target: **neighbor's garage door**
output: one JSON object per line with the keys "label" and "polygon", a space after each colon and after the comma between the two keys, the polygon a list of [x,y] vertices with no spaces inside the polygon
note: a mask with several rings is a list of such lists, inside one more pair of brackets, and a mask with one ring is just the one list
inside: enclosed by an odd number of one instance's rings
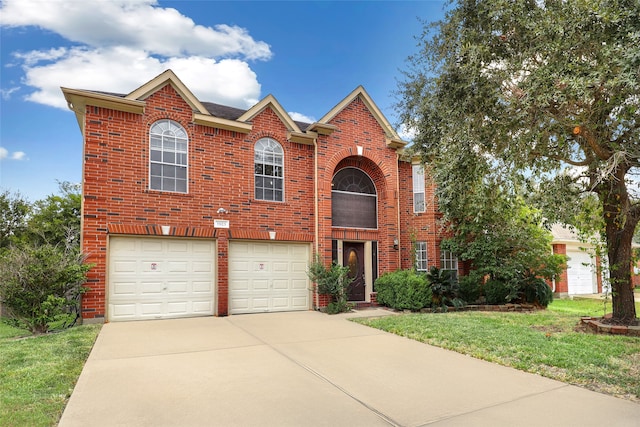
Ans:
{"label": "neighbor's garage door", "polygon": [[309,309],[309,281],[306,273],[310,257],[310,244],[263,242],[241,242],[235,241],[230,243],[229,250],[229,308],[231,314],[283,311],[305,310]]}
{"label": "neighbor's garage door", "polygon": [[211,241],[188,239],[137,237],[111,237],[109,242],[108,293],[108,317],[109,321],[154,319],[214,315],[214,307],[215,242]]}
{"label": "neighbor's garage door", "polygon": [[591,294],[597,292],[594,283],[595,279],[593,271],[592,260],[588,253],[577,248],[567,248],[567,255],[569,259],[567,263],[568,269],[567,268],[568,291],[569,294]]}

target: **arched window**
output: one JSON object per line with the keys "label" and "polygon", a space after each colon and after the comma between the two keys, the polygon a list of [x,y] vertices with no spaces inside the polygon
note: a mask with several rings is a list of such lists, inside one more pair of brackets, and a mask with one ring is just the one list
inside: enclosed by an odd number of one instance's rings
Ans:
{"label": "arched window", "polygon": [[284,201],[284,173],[283,169],[284,157],[283,147],[277,142],[270,138],[262,138],[256,142],[254,149],[254,156],[255,200],[280,201]]}
{"label": "arched window", "polygon": [[377,228],[377,197],[376,188],[372,180],[366,173],[359,169],[355,168],[344,168],[337,172],[334,176],[332,183],[332,226],[339,227],[352,227],[373,229]]}
{"label": "arched window", "polygon": [[188,189],[187,187],[188,147],[188,137],[186,132],[182,126],[176,122],[166,119],[155,122],[151,127],[150,132],[150,179],[149,189],[156,190],[187,193]]}

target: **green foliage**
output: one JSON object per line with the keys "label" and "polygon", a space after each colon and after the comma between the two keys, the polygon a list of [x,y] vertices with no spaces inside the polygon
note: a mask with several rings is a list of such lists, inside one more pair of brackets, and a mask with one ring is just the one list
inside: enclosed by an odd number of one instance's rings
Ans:
{"label": "green foliage", "polygon": [[459,278],[459,294],[460,298],[468,303],[472,304],[478,301],[482,293],[482,276],[478,273],[476,271],[472,271],[469,275],[463,276]]}
{"label": "green foliage", "polygon": [[508,302],[508,298],[511,293],[511,289],[507,283],[501,280],[492,279],[487,281],[483,286],[483,290],[486,301],[489,304],[504,304]]}
{"label": "green foliage", "polygon": [[559,274],[566,261],[566,257],[551,253],[552,236],[550,232],[541,227],[542,219],[540,212],[526,206],[520,197],[510,198],[501,195],[497,189],[492,200],[471,200],[469,194],[450,202],[448,207],[450,214],[457,217],[449,217],[452,224],[452,237],[443,241],[443,248],[453,251],[463,260],[470,260],[475,271],[482,276],[486,275],[503,280],[510,280],[525,274],[544,277],[550,279]]}
{"label": "green foliage", "polygon": [[528,277],[518,283],[521,290],[522,300],[525,302],[538,305],[546,308],[553,300],[553,294],[551,289],[543,279],[535,277]]}
{"label": "green foliage", "polygon": [[466,303],[459,296],[459,285],[453,276],[451,271],[438,269],[437,267],[431,267],[426,276],[427,281],[432,294],[431,301],[432,307],[445,307],[449,306],[460,307]]}
{"label": "green foliage", "polygon": [[[640,216],[640,194],[630,177],[637,172],[640,161],[640,129],[638,125],[640,77],[640,3],[636,0],[599,1],[454,0],[444,20],[424,29],[416,55],[409,58],[409,67],[400,86],[398,107],[403,124],[415,132],[414,145],[433,171],[438,190],[439,207],[455,227],[468,226],[468,232],[454,235],[454,243],[462,249],[459,254],[463,260],[484,252],[478,247],[472,251],[465,247],[464,235],[482,241],[484,233],[495,237],[483,244],[488,260],[495,249],[500,261],[488,264],[477,262],[476,268],[500,269],[509,258],[500,248],[506,248],[522,221],[512,221],[512,217],[522,217],[523,196],[535,191],[546,201],[544,215],[550,221],[566,222],[567,214],[575,214],[585,193],[596,194],[604,232],[602,236],[607,243],[615,320],[626,324],[636,319],[629,273],[631,240]],[[522,239],[515,239],[514,260],[519,257]],[[538,276],[536,259],[525,262]],[[526,274],[526,269],[513,269],[518,274]]]}
{"label": "green foliage", "polygon": [[60,195],[49,195],[46,199],[37,201],[33,205],[33,213],[29,219],[28,228],[29,240],[35,244],[47,243],[52,244],[63,244],[67,246],[78,246],[80,233],[81,201],[81,195],[79,186],[68,182],[60,182],[59,187]]}
{"label": "green foliage", "polygon": [[77,312],[80,294],[84,291],[82,285],[86,280],[86,273],[91,266],[83,263],[82,257],[74,250],[66,250],[59,247],[46,244],[39,246],[14,247],[0,259],[0,298],[11,316],[34,333],[46,333],[50,323],[70,312]]}
{"label": "green foliage", "polygon": [[350,306],[347,302],[347,291],[350,281],[348,276],[349,268],[345,266],[340,266],[333,262],[329,268],[325,266],[319,257],[315,257],[317,258],[309,265],[308,276],[317,286],[318,292],[323,295],[327,295],[331,296],[331,301],[326,310],[328,314],[333,314],[350,310]]}
{"label": "green foliage", "polygon": [[12,194],[7,191],[0,193],[0,253],[11,245],[17,242],[25,232],[27,228],[27,221],[32,208],[30,203],[18,194]]}
{"label": "green foliage", "polygon": [[376,280],[375,285],[377,292],[377,301],[381,304],[399,310],[418,310],[430,306],[431,302],[431,290],[424,275],[416,273],[414,270],[400,270],[393,272],[389,272],[382,275]]}

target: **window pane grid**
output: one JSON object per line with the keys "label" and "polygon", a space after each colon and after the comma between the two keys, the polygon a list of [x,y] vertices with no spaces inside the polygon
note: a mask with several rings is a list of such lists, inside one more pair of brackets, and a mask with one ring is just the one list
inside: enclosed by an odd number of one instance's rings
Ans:
{"label": "window pane grid", "polygon": [[428,264],[427,247],[426,242],[416,242],[415,246],[416,252],[416,271],[428,271]]}
{"label": "window pane grid", "polygon": [[441,253],[441,269],[446,270],[451,270],[458,271],[458,261],[457,257],[453,255],[450,251],[446,251],[442,250]]}
{"label": "window pane grid", "polygon": [[412,165],[413,196],[414,202],[414,213],[421,213],[426,211],[425,200],[425,190],[424,169],[422,165]]}
{"label": "window pane grid", "polygon": [[175,192],[187,192],[188,160],[188,140],[186,131],[177,123],[170,120],[160,120],[152,125],[150,132],[150,189]]}
{"label": "window pane grid", "polygon": [[254,187],[254,193],[256,200],[280,201],[284,201],[284,170],[283,166],[284,160],[284,153],[282,148],[279,143],[270,138],[263,138],[256,142],[254,150],[254,178],[255,182]]}

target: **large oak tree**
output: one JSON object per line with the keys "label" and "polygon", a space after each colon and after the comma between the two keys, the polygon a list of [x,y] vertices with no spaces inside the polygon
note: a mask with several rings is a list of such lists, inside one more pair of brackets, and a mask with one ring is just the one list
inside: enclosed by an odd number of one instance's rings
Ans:
{"label": "large oak tree", "polygon": [[[640,195],[634,175],[640,168],[640,1],[632,0],[460,0],[452,2],[443,21],[425,26],[419,40],[419,52],[409,59],[409,67],[400,86],[399,106],[403,122],[416,132],[415,145],[434,169],[436,178],[446,176],[448,181],[439,183],[442,197],[454,197],[448,187],[463,191],[468,175],[477,182],[477,165],[481,163],[487,180],[518,183],[532,181],[560,206],[563,200],[576,200],[576,194],[595,194],[601,206],[613,299],[613,321],[628,324],[637,321],[630,272],[632,238],[640,216]],[[454,174],[438,174],[438,169],[453,163],[461,165]],[[560,209],[546,215],[559,218]]]}

